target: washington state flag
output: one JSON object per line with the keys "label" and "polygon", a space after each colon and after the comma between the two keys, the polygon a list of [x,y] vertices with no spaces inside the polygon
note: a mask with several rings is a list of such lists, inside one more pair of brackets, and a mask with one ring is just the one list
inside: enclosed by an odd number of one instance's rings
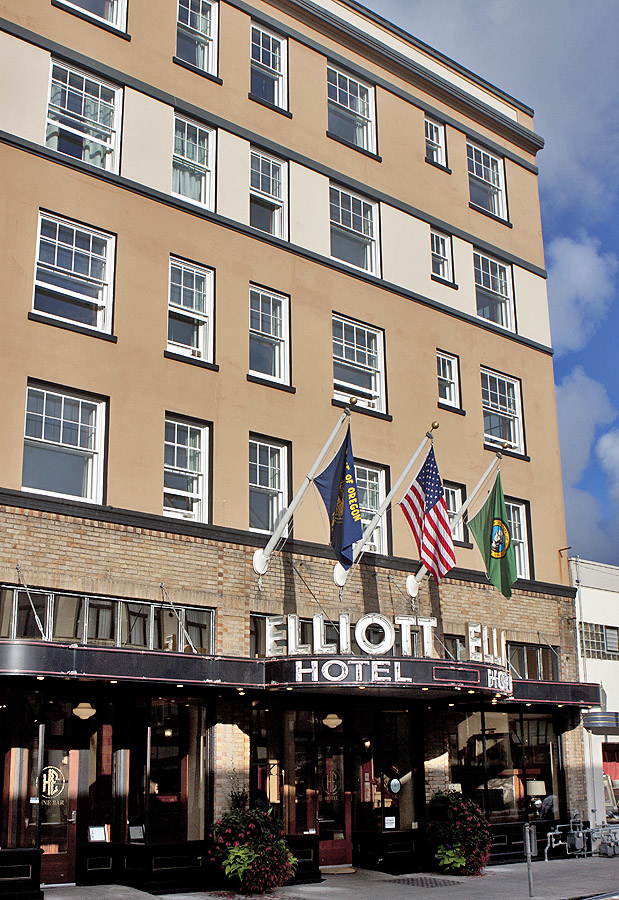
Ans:
{"label": "washington state flag", "polygon": [[511,588],[517,577],[515,556],[502,488],[500,472],[499,472],[486,502],[477,514],[467,523],[474,537],[484,561],[489,581],[508,599],[511,597]]}

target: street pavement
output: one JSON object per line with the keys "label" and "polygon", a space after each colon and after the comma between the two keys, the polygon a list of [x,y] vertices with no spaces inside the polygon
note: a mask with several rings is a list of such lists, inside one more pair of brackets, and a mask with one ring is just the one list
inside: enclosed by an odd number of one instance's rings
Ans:
{"label": "street pavement", "polygon": [[[324,869],[322,883],[279,888],[264,895],[264,900],[529,900],[530,896],[538,900],[578,900],[595,897],[619,900],[619,858],[592,857],[533,862],[532,867],[533,891],[530,895],[526,863],[519,863],[490,867],[479,877],[453,877],[432,873],[417,873],[395,876],[368,870],[351,870],[346,874],[335,874]],[[44,887],[45,900],[148,900],[152,895],[133,888],[115,885],[103,885],[90,887],[68,886]],[[245,900],[245,896],[233,891],[206,891],[173,894],[170,900]]]}

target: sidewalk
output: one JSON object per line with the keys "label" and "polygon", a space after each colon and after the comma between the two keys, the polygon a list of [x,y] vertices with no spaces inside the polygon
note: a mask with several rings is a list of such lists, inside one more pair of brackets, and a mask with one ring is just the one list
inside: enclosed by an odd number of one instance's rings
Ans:
{"label": "sidewalk", "polygon": [[[475,878],[452,877],[431,873],[416,873],[398,876],[360,869],[353,874],[325,874],[325,880],[319,884],[286,886],[264,895],[265,900],[529,900],[527,868],[524,862],[487,868],[485,875]],[[533,863],[533,897],[537,900],[572,900],[600,895],[619,900],[619,858],[568,859]],[[89,887],[58,887],[44,888],[45,900],[146,900],[152,896],[134,888],[112,885]],[[245,896],[227,891],[205,891],[170,895],[170,900],[245,900]]]}

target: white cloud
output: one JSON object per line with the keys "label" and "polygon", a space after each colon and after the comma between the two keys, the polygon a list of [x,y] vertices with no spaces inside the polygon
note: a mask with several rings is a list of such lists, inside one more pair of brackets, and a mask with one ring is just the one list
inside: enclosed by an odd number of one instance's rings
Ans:
{"label": "white cloud", "polygon": [[610,494],[619,501],[619,429],[616,428],[607,432],[601,437],[596,446],[595,451],[608,478]]}
{"label": "white cloud", "polygon": [[587,375],[582,367],[578,366],[571,371],[556,388],[557,407],[564,487],[572,487],[578,485],[590,461],[592,448],[598,427],[612,423],[617,415],[611,403],[605,387],[599,382]]}
{"label": "white cloud", "polygon": [[553,345],[557,353],[580,349],[585,346],[601,324],[614,297],[619,262],[615,253],[602,253],[600,241],[581,230],[575,238],[566,236],[556,237],[547,244],[548,290]]}

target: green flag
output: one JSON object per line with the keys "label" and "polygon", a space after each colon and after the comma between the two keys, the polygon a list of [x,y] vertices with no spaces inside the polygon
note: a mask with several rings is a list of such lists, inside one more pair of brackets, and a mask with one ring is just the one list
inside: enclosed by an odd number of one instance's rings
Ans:
{"label": "green flag", "polygon": [[489,581],[508,599],[511,597],[511,588],[517,577],[516,564],[501,482],[501,477],[498,473],[493,487],[484,505],[472,520],[469,520],[468,525],[475,538],[485,564]]}

